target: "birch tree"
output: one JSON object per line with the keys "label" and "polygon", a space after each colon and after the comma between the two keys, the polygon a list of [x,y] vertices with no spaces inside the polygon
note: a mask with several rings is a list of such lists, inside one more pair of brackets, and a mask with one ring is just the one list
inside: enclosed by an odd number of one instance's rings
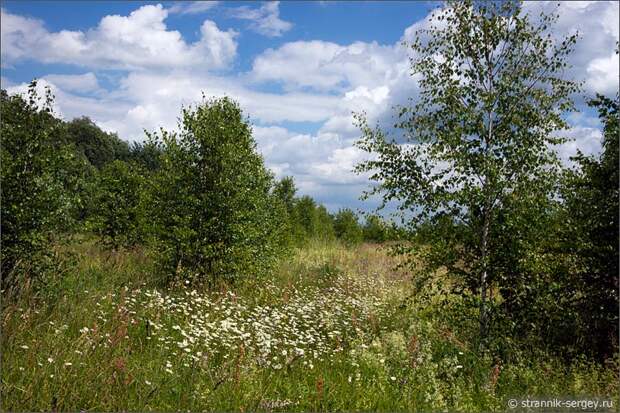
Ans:
{"label": "birch tree", "polygon": [[419,87],[419,95],[406,106],[398,107],[396,125],[390,134],[377,127],[371,127],[363,114],[357,116],[362,135],[357,145],[374,156],[357,166],[357,172],[369,172],[376,185],[364,195],[382,194],[384,203],[395,201],[413,229],[431,227],[437,242],[432,248],[406,250],[410,253],[424,255],[427,263],[445,266],[454,273],[462,275],[467,287],[478,294],[480,309],[480,336],[486,337],[488,316],[488,288],[494,270],[489,266],[491,255],[502,253],[491,249],[491,239],[496,218],[510,199],[528,199],[528,208],[537,208],[537,202],[550,199],[554,188],[553,183],[559,170],[559,161],[553,146],[564,141],[554,133],[567,127],[564,114],[574,108],[571,97],[580,87],[564,77],[567,59],[577,39],[577,34],[558,40],[550,33],[558,14],[531,16],[525,13],[520,2],[494,2],[450,1],[432,15],[426,28],[418,30],[413,41],[409,43],[411,72]]}

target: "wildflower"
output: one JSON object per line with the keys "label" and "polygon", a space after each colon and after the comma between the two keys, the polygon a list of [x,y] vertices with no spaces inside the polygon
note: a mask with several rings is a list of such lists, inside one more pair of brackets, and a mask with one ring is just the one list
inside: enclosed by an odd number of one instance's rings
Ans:
{"label": "wildflower", "polygon": [[348,376],[348,382],[351,383],[352,381],[352,377],[350,376]]}
{"label": "wildflower", "polygon": [[88,327],[84,327],[78,331],[80,331],[80,333],[84,334],[89,332],[89,328]]}
{"label": "wildflower", "polygon": [[22,345],[21,348],[23,349],[27,349],[30,348],[26,345]]}
{"label": "wildflower", "polygon": [[64,366],[72,366],[72,363],[70,362],[66,362],[65,361]]}
{"label": "wildflower", "polygon": [[173,374],[173,371],[171,369],[167,368],[166,367],[165,371],[170,374]]}
{"label": "wildflower", "polygon": [[145,383],[150,386],[152,383],[150,381],[146,380],[145,379]]}
{"label": "wildflower", "polygon": [[51,357],[50,357],[46,360],[50,363],[53,363],[54,361],[55,360]]}
{"label": "wildflower", "polygon": [[461,365],[457,365],[456,368],[459,369],[463,368],[463,366]]}
{"label": "wildflower", "polygon": [[390,378],[393,382],[394,380],[395,382],[396,378],[395,376],[391,376]]}

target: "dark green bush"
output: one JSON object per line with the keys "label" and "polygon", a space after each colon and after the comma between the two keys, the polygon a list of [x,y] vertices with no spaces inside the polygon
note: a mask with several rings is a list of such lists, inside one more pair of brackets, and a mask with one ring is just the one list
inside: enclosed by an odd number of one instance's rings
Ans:
{"label": "dark green bush", "polygon": [[93,228],[105,244],[115,250],[123,246],[134,246],[143,239],[143,232],[144,208],[142,196],[145,178],[142,171],[138,167],[119,160],[115,160],[105,165],[98,175],[97,184],[98,189],[94,199],[92,223]]}
{"label": "dark green bush", "polygon": [[363,232],[356,215],[351,209],[340,209],[334,218],[334,228],[336,236],[341,240],[347,244],[352,245],[358,244],[363,241]]}
{"label": "dark green bush", "polygon": [[52,243],[56,235],[70,229],[80,202],[77,193],[84,165],[76,155],[74,148],[67,143],[65,124],[53,115],[53,96],[48,88],[44,97],[37,94],[37,84],[35,80],[29,86],[27,100],[18,95],[10,96],[2,89],[0,96],[2,119],[0,133],[2,137],[1,152],[1,200],[2,204],[1,233],[2,290],[18,291],[25,284],[41,277],[45,268],[50,267],[53,254]]}

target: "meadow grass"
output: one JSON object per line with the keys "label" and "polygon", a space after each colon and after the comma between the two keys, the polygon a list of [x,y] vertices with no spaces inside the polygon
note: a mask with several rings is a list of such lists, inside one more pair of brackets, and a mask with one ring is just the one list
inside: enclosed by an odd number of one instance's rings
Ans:
{"label": "meadow grass", "polygon": [[393,269],[398,262],[379,245],[344,246],[334,243],[313,243],[289,256],[270,277],[251,279],[205,291],[185,284],[165,289],[159,288],[148,253],[140,249],[114,253],[103,251],[91,238],[81,237],[65,252],[76,258],[71,271],[52,281],[38,294],[24,294],[19,301],[4,305],[2,313],[2,410],[35,411],[48,410],[147,411],[504,411],[508,398],[527,395],[613,397],[617,407],[618,364],[605,366],[582,360],[566,361],[544,356],[503,364],[489,356],[478,354],[474,340],[476,317],[457,297],[446,294],[423,300],[412,294],[411,273]]}

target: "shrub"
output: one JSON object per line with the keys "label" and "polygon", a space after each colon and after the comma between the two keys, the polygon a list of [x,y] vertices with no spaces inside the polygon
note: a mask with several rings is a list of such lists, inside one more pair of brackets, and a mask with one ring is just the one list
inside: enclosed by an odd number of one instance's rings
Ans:
{"label": "shrub", "polygon": [[256,150],[250,127],[238,104],[228,98],[204,100],[199,106],[182,109],[179,134],[162,131],[149,137],[160,145],[161,153],[160,167],[151,184],[153,232],[162,267],[168,279],[174,275],[197,280],[234,279],[239,277],[259,275],[270,269],[283,249],[285,225],[280,218],[284,208],[271,193],[273,179]]}
{"label": "shrub", "polygon": [[77,159],[71,146],[66,144],[64,124],[52,114],[53,96],[48,88],[43,98],[37,94],[37,84],[34,80],[29,86],[27,100],[18,95],[10,96],[2,89],[0,96],[2,119],[0,129],[2,138],[1,153],[1,184],[0,193],[2,202],[1,237],[2,244],[1,253],[2,289],[16,291],[31,280],[40,276],[51,255],[51,243],[55,234],[69,228],[79,200],[75,195],[83,165]]}
{"label": "shrub", "polygon": [[356,214],[351,209],[342,209],[334,216],[334,228],[336,236],[347,244],[354,245],[363,241],[363,233],[358,221]]}
{"label": "shrub", "polygon": [[104,165],[98,177],[98,191],[95,197],[93,224],[95,230],[101,238],[103,243],[115,250],[122,246],[133,246],[141,240],[142,236],[141,226],[143,219],[141,196],[145,179],[136,166],[132,166],[122,161],[117,160]]}

